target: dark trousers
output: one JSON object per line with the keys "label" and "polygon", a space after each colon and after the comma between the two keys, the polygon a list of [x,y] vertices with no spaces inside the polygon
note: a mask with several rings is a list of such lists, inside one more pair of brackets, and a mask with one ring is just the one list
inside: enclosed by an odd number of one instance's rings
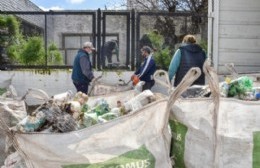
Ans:
{"label": "dark trousers", "polygon": [[155,82],[153,79],[152,81],[146,82],[145,83],[143,86],[142,91],[147,90],[147,89],[151,90],[151,89],[155,83]]}
{"label": "dark trousers", "polygon": [[88,85],[90,84],[86,83],[82,83],[74,82],[73,83],[77,90],[78,93],[80,91],[86,94],[88,94]]}
{"label": "dark trousers", "polygon": [[110,64],[112,63],[112,50],[114,49],[110,50],[105,47],[102,47],[101,55],[102,67],[104,68],[106,65],[106,60],[107,58],[107,63]]}

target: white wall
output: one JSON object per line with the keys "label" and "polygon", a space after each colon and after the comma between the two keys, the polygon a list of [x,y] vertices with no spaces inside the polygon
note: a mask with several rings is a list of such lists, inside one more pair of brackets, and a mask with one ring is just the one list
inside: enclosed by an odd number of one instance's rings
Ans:
{"label": "white wall", "polygon": [[214,63],[217,67],[219,73],[226,73],[226,68],[223,66],[227,63],[234,63],[237,71],[241,73],[260,72],[260,0],[224,0],[222,1],[215,1],[214,7],[214,23],[213,28],[214,32],[213,43],[213,53]]}
{"label": "white wall", "polygon": [[[69,90],[73,91],[73,93],[76,93],[76,90],[72,82],[71,77],[71,70],[51,70],[49,75],[48,71],[44,73],[42,71],[34,70],[18,70],[16,71],[0,71],[0,82],[3,80],[8,78],[15,74],[13,78],[12,83],[18,94],[18,97],[23,97],[28,89],[33,88],[40,89],[44,91],[50,96],[68,91]],[[102,77],[100,81],[106,84],[118,84],[120,78],[126,82],[130,81],[129,80],[134,71],[111,71],[109,72],[104,72]],[[158,84],[154,84],[156,85],[152,88],[152,91],[167,94],[167,89]],[[99,71],[94,72],[95,77],[97,77],[103,73]],[[34,102],[30,104],[38,104]]]}

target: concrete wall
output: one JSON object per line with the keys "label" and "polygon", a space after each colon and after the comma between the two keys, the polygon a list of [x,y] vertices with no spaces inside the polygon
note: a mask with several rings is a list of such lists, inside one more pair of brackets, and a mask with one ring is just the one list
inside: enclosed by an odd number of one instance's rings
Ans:
{"label": "concrete wall", "polygon": [[[67,55],[67,65],[72,65],[74,57],[76,54],[78,49],[82,47],[83,42],[88,40],[89,42],[90,38],[85,37],[84,41],[81,41],[78,38],[76,39],[72,37],[65,41],[63,37],[64,34],[91,34],[92,32],[92,17],[87,15],[47,15],[47,43],[54,42],[60,50],[62,52],[63,56]],[[72,48],[66,53],[65,54],[65,49],[69,49],[67,48]]]}
{"label": "concrete wall", "polygon": [[[49,72],[44,72],[41,70],[19,70],[15,71],[0,71],[0,84],[4,80],[10,78],[14,73],[14,76],[11,83],[17,91],[19,97],[21,97],[25,94],[27,90],[31,88],[35,88],[40,89],[44,91],[50,96],[68,91],[69,90],[73,91],[73,93],[76,93],[76,90],[72,82],[71,77],[71,70],[51,70],[49,74]],[[128,82],[130,78],[133,73],[132,71],[111,71],[109,72],[104,72],[102,77],[100,81],[106,84],[118,84],[120,79],[125,80],[123,81]],[[152,89],[152,91],[167,94],[167,89],[162,86],[158,84],[154,84],[156,85]],[[95,77],[96,77],[102,74],[99,70],[94,72]],[[31,101],[31,105],[35,103],[34,101]]]}
{"label": "concrete wall", "polygon": [[[67,65],[72,65],[73,61],[78,49],[82,47],[82,43],[86,41],[92,41],[91,37],[92,35],[92,15],[77,15],[69,14],[67,15],[48,15],[47,20],[47,42],[54,42],[65,56],[65,49],[69,49],[66,54],[67,56]],[[106,34],[117,34],[119,39],[119,56],[121,64],[125,65],[126,61],[126,52],[131,52],[126,50],[127,42],[126,37],[127,39],[127,27],[126,20],[127,20],[126,16],[111,16],[107,15],[106,18]],[[76,35],[86,34],[83,39],[75,38],[71,37],[66,40],[65,41],[62,37],[67,34],[71,34]],[[113,39],[117,40],[115,37],[111,37],[107,36],[106,41]],[[117,62],[114,56],[112,62]]]}
{"label": "concrete wall", "polygon": [[226,73],[226,69],[224,66],[225,63],[229,63],[231,62],[235,64],[235,67],[238,72],[248,73],[249,72],[260,72],[260,7],[260,0],[250,0],[246,1],[242,0],[227,0],[223,1],[215,1],[215,22],[213,26],[215,29],[214,43],[213,44],[215,51],[213,57],[216,57],[214,64],[218,66],[218,73]]}

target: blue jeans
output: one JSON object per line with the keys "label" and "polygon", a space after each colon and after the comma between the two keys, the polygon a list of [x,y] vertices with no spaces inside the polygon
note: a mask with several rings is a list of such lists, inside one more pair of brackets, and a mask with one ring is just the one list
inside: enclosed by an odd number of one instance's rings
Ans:
{"label": "blue jeans", "polygon": [[77,90],[78,93],[80,91],[86,94],[88,94],[88,87],[89,83],[83,83],[73,82],[73,83]]}

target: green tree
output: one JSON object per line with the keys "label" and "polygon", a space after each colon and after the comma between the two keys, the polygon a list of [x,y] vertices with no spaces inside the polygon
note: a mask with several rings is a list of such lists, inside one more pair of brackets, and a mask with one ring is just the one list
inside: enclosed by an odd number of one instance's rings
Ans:
{"label": "green tree", "polygon": [[[18,53],[17,55],[19,48],[21,48],[20,42],[22,38],[22,35],[19,28],[20,27],[20,23],[14,16],[10,15],[0,15],[0,47],[1,51],[0,56],[0,62],[1,64],[6,62],[6,60],[8,60],[12,62],[15,62],[18,58],[17,59]],[[4,48],[6,51],[7,56],[5,56]]]}
{"label": "green tree", "polygon": [[15,43],[15,41],[20,34],[19,30],[20,24],[20,23],[14,16],[10,15],[0,15],[0,45],[6,47],[14,43]]}
{"label": "green tree", "polygon": [[25,44],[24,45],[21,51],[20,56],[20,60],[22,64],[29,65],[44,65],[44,60],[45,55],[44,52],[43,41],[41,37],[33,36],[35,37],[29,37]]}
{"label": "green tree", "polygon": [[60,52],[55,44],[55,43],[52,42],[48,47],[48,55],[47,53],[48,59],[48,65],[60,65],[64,64],[63,59],[61,52]]}
{"label": "green tree", "polygon": [[[6,52],[9,59],[13,64],[18,64],[20,63],[26,65],[45,65],[45,57],[44,42],[42,37],[40,36],[24,37],[20,30],[20,23],[17,18],[11,15],[0,15],[0,48],[6,48]],[[47,49],[47,65],[63,65],[63,60],[62,55],[55,44],[51,42]],[[0,58],[0,63],[2,63],[1,60]],[[2,53],[1,56],[2,59]]]}
{"label": "green tree", "polygon": [[[23,47],[20,54],[20,62],[26,65],[45,65],[45,52],[43,43],[43,38],[38,36],[34,36],[29,38],[28,38]],[[61,52],[58,49],[54,42],[51,42],[47,49],[47,65],[61,65],[63,64],[63,60]]]}
{"label": "green tree", "polygon": [[168,69],[171,59],[171,52],[170,47],[165,45],[164,37],[157,32],[155,31],[148,33],[148,35],[150,40],[151,40],[153,48],[157,49],[156,50],[154,53],[154,58],[159,69],[160,68],[165,70],[169,70]]}

